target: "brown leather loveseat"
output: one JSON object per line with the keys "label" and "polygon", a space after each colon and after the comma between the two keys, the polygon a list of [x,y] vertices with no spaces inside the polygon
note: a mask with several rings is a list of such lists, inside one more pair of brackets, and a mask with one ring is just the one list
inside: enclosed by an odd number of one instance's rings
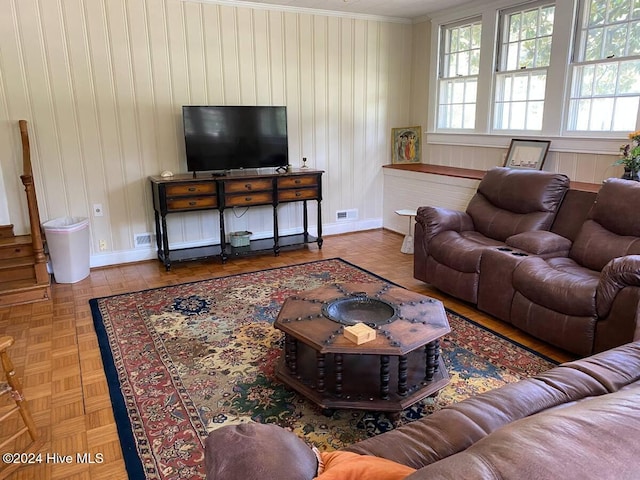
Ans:
{"label": "brown leather loveseat", "polygon": [[429,283],[449,294],[466,301],[476,304],[482,252],[490,248],[503,247],[508,238],[520,233],[535,230],[550,230],[559,206],[569,187],[569,179],[564,175],[532,170],[519,170],[497,167],[486,172],[465,212],[429,206],[421,207],[417,210],[415,233],[414,277]]}
{"label": "brown leather loveseat", "polygon": [[[435,242],[429,238],[438,239],[442,234],[438,227],[443,210],[424,206],[418,212],[415,239],[414,277],[428,282],[454,296],[476,304],[477,308],[513,325],[534,336],[577,355],[584,356],[632,341],[640,338],[640,182],[608,178],[597,194],[572,190],[567,191],[557,210],[550,229],[527,230],[507,237],[502,244],[489,244],[473,248],[467,255],[480,256],[477,263],[469,263],[469,273],[462,274],[447,268],[431,268],[432,275],[424,276],[420,266],[433,264],[443,258],[463,258],[458,243]],[[486,214],[480,221],[495,223],[494,218]],[[450,288],[465,283],[465,288]],[[475,280],[463,282],[464,276]],[[469,235],[463,231],[459,236]]]}
{"label": "brown leather loveseat", "polygon": [[[588,478],[626,480],[637,479],[640,468],[640,442],[636,441],[640,432],[640,343],[635,342],[587,358],[564,364],[539,375],[468,399],[440,410],[422,419],[348,447],[344,450],[365,456],[356,458],[381,458],[416,471],[403,478],[410,480],[457,479],[510,480],[582,480]],[[314,454],[293,434],[274,425],[249,425],[223,427],[211,433],[205,443],[207,480],[311,480],[317,473],[318,464]],[[382,474],[366,475],[367,465],[359,476],[329,476],[329,469],[317,479],[326,478],[389,478]]]}

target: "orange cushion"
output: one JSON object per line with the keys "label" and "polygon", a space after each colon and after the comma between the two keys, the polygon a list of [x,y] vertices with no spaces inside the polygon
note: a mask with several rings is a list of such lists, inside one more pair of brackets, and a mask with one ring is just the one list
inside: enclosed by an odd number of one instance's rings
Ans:
{"label": "orange cushion", "polygon": [[417,470],[407,466],[379,457],[358,454],[350,452],[334,451],[336,452],[323,452],[320,454],[324,466],[324,470],[320,475],[316,477],[316,480],[402,480]]}

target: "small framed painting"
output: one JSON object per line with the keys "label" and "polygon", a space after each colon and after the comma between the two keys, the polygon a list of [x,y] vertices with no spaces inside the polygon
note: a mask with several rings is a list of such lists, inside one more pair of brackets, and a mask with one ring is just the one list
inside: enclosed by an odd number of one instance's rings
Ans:
{"label": "small framed painting", "polygon": [[421,163],[421,126],[412,127],[392,128],[392,164],[415,163]]}
{"label": "small framed painting", "polygon": [[551,142],[544,140],[532,140],[512,139],[506,156],[505,167],[520,169],[530,169],[541,170],[544,162]]}

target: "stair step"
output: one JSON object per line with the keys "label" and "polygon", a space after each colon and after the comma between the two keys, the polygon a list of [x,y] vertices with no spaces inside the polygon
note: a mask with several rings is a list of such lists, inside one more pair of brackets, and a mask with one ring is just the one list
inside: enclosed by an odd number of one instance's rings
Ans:
{"label": "stair step", "polygon": [[13,225],[0,225],[0,238],[14,238]]}
{"label": "stair step", "polygon": [[0,259],[4,259],[29,256],[33,256],[33,249],[30,235],[26,235],[24,236],[20,236],[8,238],[0,238]]}
{"label": "stair step", "polygon": [[35,282],[36,277],[33,257],[16,257],[18,258],[0,259],[0,277],[4,282],[16,280],[29,279]]}
{"label": "stair step", "polygon": [[34,280],[22,279],[21,280],[7,281],[0,282],[0,307],[16,305],[46,300],[50,299],[51,295],[49,283],[39,285],[34,283]]}

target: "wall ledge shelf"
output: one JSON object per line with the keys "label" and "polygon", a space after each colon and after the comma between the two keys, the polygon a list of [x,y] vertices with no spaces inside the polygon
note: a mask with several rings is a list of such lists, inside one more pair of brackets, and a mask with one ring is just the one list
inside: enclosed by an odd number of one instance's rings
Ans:
{"label": "wall ledge shelf", "polygon": [[[384,165],[383,168],[421,173],[438,175],[475,180],[481,180],[487,171],[457,167],[418,163],[411,164],[392,164]],[[572,189],[592,192],[598,192],[601,186],[600,184],[571,181],[570,186]]]}

